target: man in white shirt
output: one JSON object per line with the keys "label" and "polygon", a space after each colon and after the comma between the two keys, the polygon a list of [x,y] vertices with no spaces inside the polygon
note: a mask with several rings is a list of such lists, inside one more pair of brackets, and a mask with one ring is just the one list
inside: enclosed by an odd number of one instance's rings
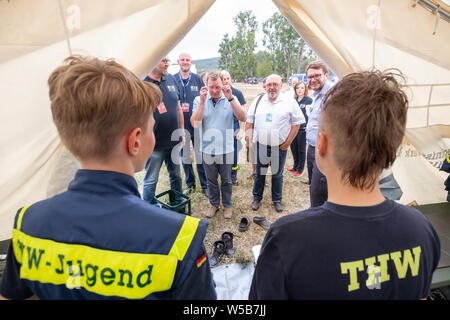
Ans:
{"label": "man in white shirt", "polygon": [[283,175],[284,165],[288,148],[299,130],[300,124],[305,123],[305,119],[292,95],[281,94],[282,83],[280,75],[273,74],[266,78],[266,90],[267,94],[257,103],[258,99],[254,100],[248,111],[247,116],[246,132],[253,129],[253,141],[256,145],[257,158],[256,161],[256,174],[254,180],[253,195],[254,199],[251,206],[254,211],[258,210],[260,201],[262,200],[265,183],[265,175],[270,164],[272,179],[272,199],[277,212],[284,211],[281,202],[282,197]]}

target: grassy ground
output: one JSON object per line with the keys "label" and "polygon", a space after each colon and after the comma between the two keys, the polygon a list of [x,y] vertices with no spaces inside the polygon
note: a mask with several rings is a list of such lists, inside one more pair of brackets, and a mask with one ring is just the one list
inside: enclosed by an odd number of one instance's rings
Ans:
{"label": "grassy ground", "polygon": [[[259,211],[252,211],[250,207],[253,198],[252,194],[253,180],[246,177],[252,172],[252,165],[246,162],[245,142],[242,140],[244,147],[239,154],[239,163],[240,169],[238,173],[239,186],[233,186],[232,202],[233,218],[228,220],[223,217],[223,206],[213,218],[206,219],[210,222],[205,240],[205,245],[210,256],[213,250],[213,244],[216,240],[220,240],[223,232],[228,231],[234,233],[234,246],[236,250],[234,257],[223,256],[219,265],[237,262],[243,264],[254,260],[250,249],[254,246],[262,243],[267,231],[252,222],[247,232],[239,232],[239,223],[243,215],[247,215],[252,221],[254,216],[264,216],[272,223],[282,216],[294,213],[309,207],[309,186],[303,183],[307,181],[306,169],[301,177],[295,177],[287,169],[293,166],[293,158],[289,150],[284,171],[283,197],[282,202],[285,210],[281,213],[276,212],[271,201],[271,176],[266,176],[266,185],[263,198]],[[208,199],[201,192],[200,185],[197,179],[197,190],[190,195],[191,199],[192,216],[205,219],[204,215],[210,206]],[[263,86],[237,83],[232,86],[241,90],[245,96],[247,109],[257,94],[263,91]],[[160,173],[156,194],[170,189],[167,169],[163,166]],[[141,189],[144,173],[143,171],[136,174],[136,178]],[[186,188],[183,169],[183,189]]]}

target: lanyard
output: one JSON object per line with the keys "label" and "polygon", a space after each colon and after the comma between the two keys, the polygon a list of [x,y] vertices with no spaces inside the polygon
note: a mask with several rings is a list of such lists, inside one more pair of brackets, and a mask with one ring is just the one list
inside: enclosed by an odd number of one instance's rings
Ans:
{"label": "lanyard", "polygon": [[187,82],[186,85],[185,85],[181,76],[181,75],[180,71],[178,74],[180,79],[181,84],[183,88],[183,102],[187,101],[186,100],[186,89],[188,86],[191,79],[191,73],[189,73],[189,77]]}

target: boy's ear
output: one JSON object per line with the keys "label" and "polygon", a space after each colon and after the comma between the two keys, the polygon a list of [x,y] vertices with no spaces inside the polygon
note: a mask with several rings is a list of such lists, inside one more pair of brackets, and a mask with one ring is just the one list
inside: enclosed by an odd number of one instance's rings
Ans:
{"label": "boy's ear", "polygon": [[135,128],[128,134],[127,139],[127,150],[130,155],[135,156],[137,155],[140,149],[141,145],[141,141],[142,129],[140,128]]}
{"label": "boy's ear", "polygon": [[328,150],[328,136],[323,132],[319,132],[317,137],[317,141],[316,146],[318,152],[321,157],[325,156]]}

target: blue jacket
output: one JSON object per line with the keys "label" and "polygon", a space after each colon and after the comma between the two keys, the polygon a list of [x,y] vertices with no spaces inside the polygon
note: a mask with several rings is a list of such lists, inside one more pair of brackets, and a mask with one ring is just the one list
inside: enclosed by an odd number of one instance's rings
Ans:
{"label": "blue jacket", "polygon": [[35,295],[40,299],[117,299],[121,298],[140,299],[217,299],[203,241],[207,228],[207,222],[153,206],[141,200],[136,181],[133,177],[116,172],[88,170],[79,170],[67,191],[51,198],[20,209],[15,219],[12,242],[9,250],[0,293],[10,299],[22,299]]}

